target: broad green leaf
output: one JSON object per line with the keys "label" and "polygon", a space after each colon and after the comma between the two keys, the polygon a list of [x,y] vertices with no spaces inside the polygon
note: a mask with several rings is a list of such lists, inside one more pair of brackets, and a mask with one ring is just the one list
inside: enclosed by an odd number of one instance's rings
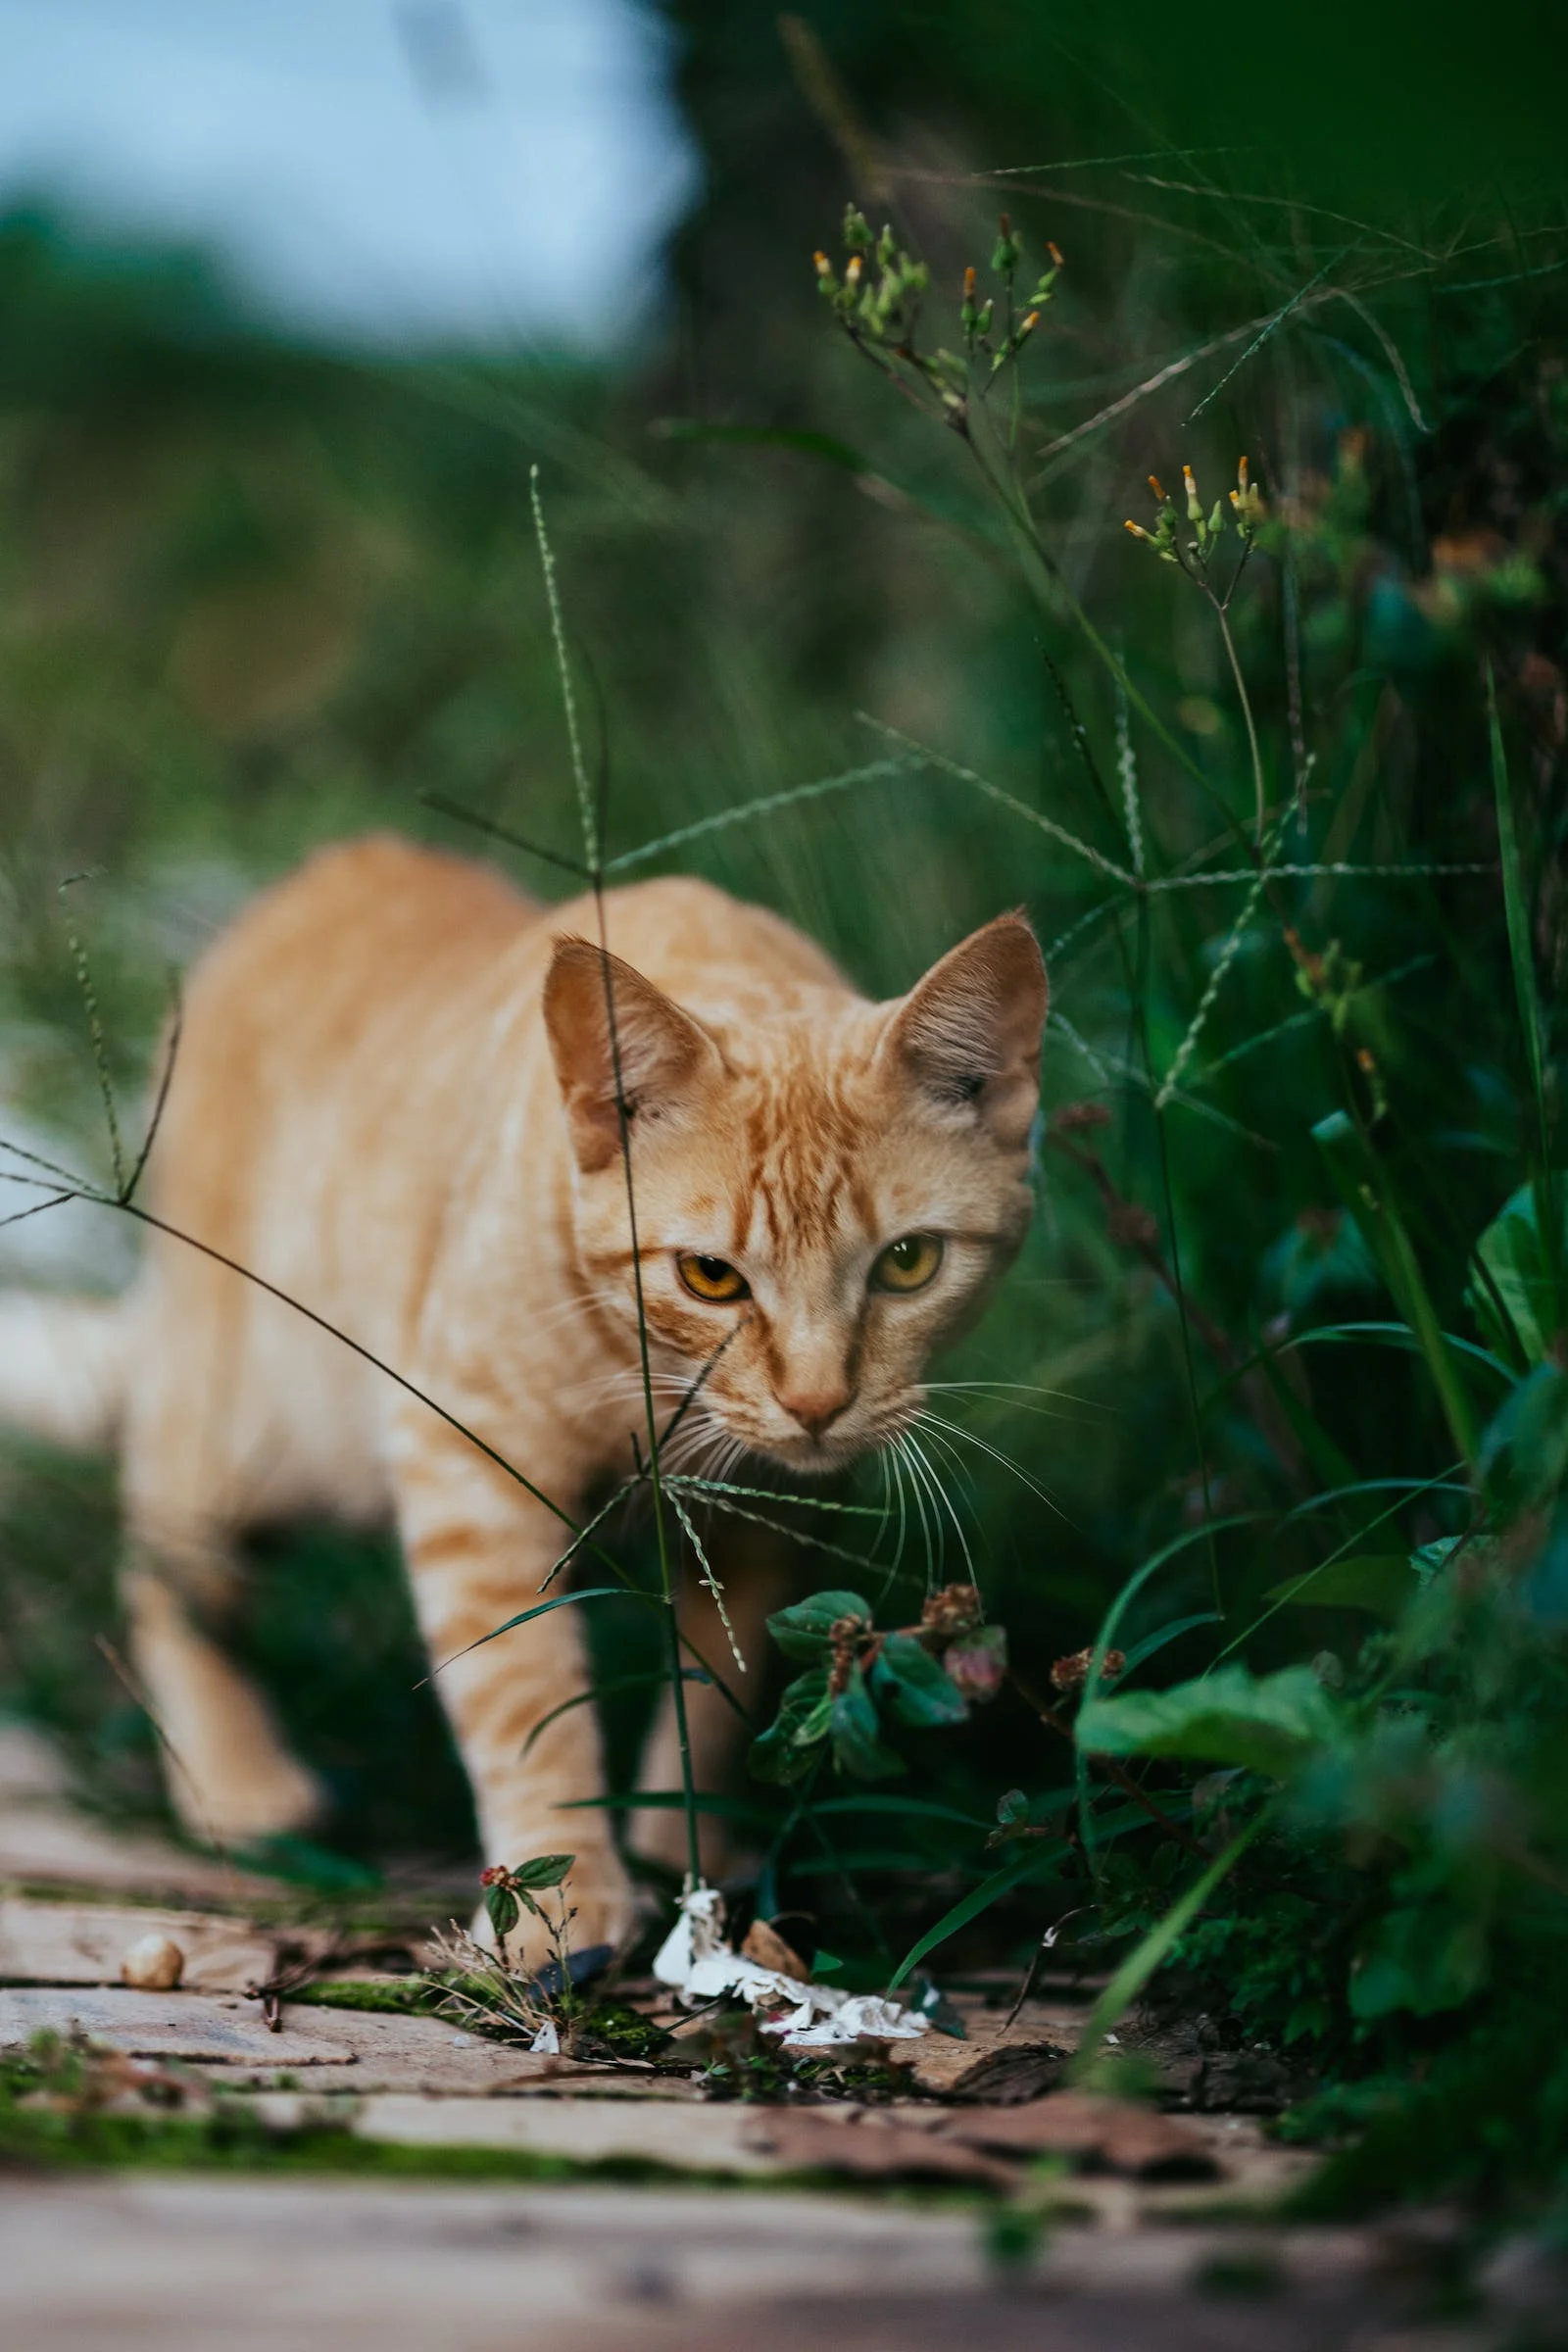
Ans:
{"label": "broad green leaf", "polygon": [[1403,1905],[1387,1912],[1376,1924],[1351,1970],[1348,2002],[1354,2015],[1366,2019],[1384,2017],[1402,2009],[1424,2017],[1458,2007],[1480,1988],[1487,1975],[1488,1941],[1484,1920],[1441,1902]]}
{"label": "broad green leaf", "polygon": [[1568,1481],[1568,1376],[1549,1360],[1540,1366],[1512,1392],[1484,1434],[1479,1464],[1484,1484],[1506,1510],[1526,1508],[1546,1498]]}
{"label": "broad green leaf", "polygon": [[887,1636],[871,1672],[871,1686],[877,1696],[887,1701],[896,1719],[915,1729],[956,1723],[967,1718],[968,1703],[938,1658],[912,1634],[899,1632]]}
{"label": "broad green leaf", "polygon": [[1299,1215],[1265,1254],[1262,1265],[1264,1281],[1295,1322],[1301,1319],[1323,1297],[1375,1289],[1378,1271],[1356,1223],[1343,1209]]}
{"label": "broad green leaf", "polygon": [[516,1925],[520,1915],[519,1903],[515,1894],[507,1886],[499,1884],[487,1888],[485,1896],[485,1908],[498,1941],[505,1938]]}
{"label": "broad green leaf", "polygon": [[1559,1498],[1548,1522],[1544,1541],[1532,1564],[1515,1588],[1520,1605],[1538,1624],[1559,1633],[1568,1625],[1568,1494]]}
{"label": "broad green leaf", "polygon": [[536,1889],[555,1887],[563,1882],[572,1866],[576,1855],[568,1853],[539,1856],[517,1866],[510,1874],[515,1887]]}
{"label": "broad green leaf", "polygon": [[786,1656],[813,1666],[825,1662],[831,1647],[831,1632],[834,1624],[845,1618],[859,1619],[869,1629],[872,1613],[868,1603],[858,1593],[849,1591],[825,1591],[767,1618],[770,1633]]}
{"label": "broad green leaf", "polygon": [[[1536,1188],[1526,1184],[1510,1198],[1479,1238],[1477,1252],[1491,1278],[1491,1285],[1477,1280],[1467,1292],[1467,1301],[1488,1344],[1506,1356],[1514,1337],[1531,1366],[1544,1361],[1556,1324],[1552,1271],[1539,1227]],[[1558,1229],[1560,1257],[1568,1255],[1568,1176],[1555,1175],[1551,1189]],[[1492,1291],[1494,1286],[1511,1325],[1511,1333],[1503,1328]]]}
{"label": "broad green leaf", "polygon": [[1265,1599],[1290,1602],[1299,1605],[1358,1608],[1391,1622],[1396,1619],[1420,1588],[1420,1579],[1405,1554],[1357,1554],[1326,1563],[1323,1567],[1287,1580],[1266,1591]]}
{"label": "broad green leaf", "polygon": [[1341,1722],[1330,1696],[1307,1666],[1296,1666],[1257,1680],[1239,1663],[1162,1692],[1132,1692],[1089,1700],[1080,1711],[1074,1732],[1079,1749],[1086,1754],[1173,1756],[1240,1767],[1282,1779],[1334,1740]]}
{"label": "broad green leaf", "polygon": [[804,1778],[812,1766],[814,1745],[827,1736],[831,1715],[827,1669],[820,1667],[791,1683],[783,1692],[776,1720],[750,1745],[749,1767],[759,1780],[785,1787]]}
{"label": "broad green leaf", "polygon": [[859,1778],[874,1779],[904,1772],[905,1761],[881,1740],[876,1711],[862,1669],[856,1663],[845,1686],[831,1700],[831,1736],[837,1769]]}

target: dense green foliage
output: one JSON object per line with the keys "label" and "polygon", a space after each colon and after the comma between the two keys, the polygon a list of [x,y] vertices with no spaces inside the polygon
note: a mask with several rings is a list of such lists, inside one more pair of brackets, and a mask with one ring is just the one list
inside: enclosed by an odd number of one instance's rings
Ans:
{"label": "dense green foliage", "polygon": [[[429,805],[454,802],[535,845],[507,854],[530,888],[556,895],[575,820],[527,490],[540,464],[583,701],[609,766],[611,860],[680,831],[629,872],[687,865],[787,910],[885,993],[1001,905],[1028,906],[1053,976],[1038,1216],[1023,1257],[900,1461],[830,1497],[726,1500],[799,1529],[832,1611],[783,1629],[798,1679],[747,1788],[706,1795],[757,1839],[759,1906],[815,1913],[826,1940],[882,1972],[987,1951],[1025,1963],[1048,1925],[1116,1971],[1100,2022],[1140,1991],[1228,2010],[1325,2078],[1318,2124],[1370,2126],[1341,2177],[1364,2189],[1562,2181],[1564,2088],[1541,2051],[1568,1911],[1568,1307],[1560,1123],[1568,673],[1568,232],[1539,190],[1449,204],[1272,179],[1257,153],[1168,155],[1145,122],[1082,172],[974,172],[970,160],[1031,162],[1030,119],[1109,133],[1108,108],[1030,68],[932,81],[941,11],[894,48],[868,128],[808,40],[783,77],[772,31],[740,7],[695,38],[684,72],[714,180],[676,256],[681,332],[622,372],[428,362],[375,369],[247,341],[199,273],[85,261],[39,223],[12,223],[0,252],[0,802],[9,931],[3,1012],[6,1094],[100,1165],[100,1110],[55,885],[90,865],[72,916],[90,941],[119,1082],[146,1070],[165,963],[308,843],[373,820],[478,843]],[[39,1470],[10,1478],[0,1577],[0,1690],[73,1734],[100,1790],[134,1788],[125,1705],[91,1645],[108,1613],[106,1501]],[[367,1797],[394,1749],[441,1760],[420,1841],[467,1835],[435,1718],[376,1707],[350,1653],[410,1657],[368,1565],[257,1622],[301,1736],[342,1774],[357,1849],[386,1852],[389,1808]],[[1011,1664],[987,1706],[915,1635],[924,1594],[975,1584]],[[659,1656],[648,1611],[595,1607],[620,1789]],[[888,12],[849,12],[837,60],[856,91]],[[39,1603],[49,1560],[73,1561],[74,1606]],[[648,1570],[646,1516],[624,1547]]]}

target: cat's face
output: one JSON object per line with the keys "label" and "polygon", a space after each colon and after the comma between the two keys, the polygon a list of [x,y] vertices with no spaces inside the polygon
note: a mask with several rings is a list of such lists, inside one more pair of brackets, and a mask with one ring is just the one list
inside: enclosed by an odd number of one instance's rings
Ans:
{"label": "cat's face", "polygon": [[[1021,917],[1003,916],[947,956],[907,998],[880,1006],[834,996],[760,1022],[702,1025],[618,959],[610,959],[622,1090],[629,1117],[642,1297],[662,1425],[701,1380],[682,1419],[684,1455],[720,1462],[723,1439],[800,1472],[830,1471],[897,1435],[920,1410],[922,1375],[933,1348],[973,1313],[1021,1242],[1031,1206],[1027,1163],[1048,991],[1038,946]],[[602,1306],[635,1333],[637,1304],[603,956],[585,942],[561,942],[546,989],[546,1014],[576,1157],[576,1237],[582,1272]]]}

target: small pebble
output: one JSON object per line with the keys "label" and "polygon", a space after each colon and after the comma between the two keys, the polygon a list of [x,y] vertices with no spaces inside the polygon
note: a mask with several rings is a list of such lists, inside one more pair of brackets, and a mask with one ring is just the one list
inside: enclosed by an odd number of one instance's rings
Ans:
{"label": "small pebble", "polygon": [[168,1936],[151,1934],[136,1940],[123,1955],[121,1972],[123,1983],[134,1989],[169,1990],[179,1986],[184,1969],[184,1955],[179,1945]]}

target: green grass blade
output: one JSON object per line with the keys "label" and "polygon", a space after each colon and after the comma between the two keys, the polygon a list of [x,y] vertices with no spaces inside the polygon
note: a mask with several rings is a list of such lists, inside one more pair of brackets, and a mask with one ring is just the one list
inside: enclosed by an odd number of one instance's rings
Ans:
{"label": "green grass blade", "polygon": [[956,1903],[912,1945],[889,1981],[887,1989],[890,1994],[934,1948],[979,1916],[1006,1892],[1064,1858],[1070,1849],[1064,1839],[1041,1846],[1018,1857],[990,1876]]}
{"label": "green grass blade", "polygon": [[1508,943],[1535,1118],[1534,1148],[1528,1154],[1540,1248],[1558,1328],[1568,1322],[1564,1297],[1560,1224],[1552,1190],[1550,1120],[1545,1089],[1542,1011],[1539,1000],[1510,781],[1497,708],[1494,673],[1489,662],[1487,669],[1489,735],[1499,842]]}
{"label": "green grass blade", "polygon": [[1093,2069],[1105,2034],[1115,2026],[1270,1817],[1266,1809],[1231,1841],[1120,1965],[1095,2004],[1068,2071],[1068,2081],[1081,2082]]}
{"label": "green grass blade", "polygon": [[1387,1174],[1359,1127],[1342,1110],[1319,1121],[1312,1130],[1341,1198],[1361,1230],[1396,1303],[1417,1341],[1458,1451],[1467,1464],[1474,1464],[1480,1437],[1473,1408],[1429,1292]]}

